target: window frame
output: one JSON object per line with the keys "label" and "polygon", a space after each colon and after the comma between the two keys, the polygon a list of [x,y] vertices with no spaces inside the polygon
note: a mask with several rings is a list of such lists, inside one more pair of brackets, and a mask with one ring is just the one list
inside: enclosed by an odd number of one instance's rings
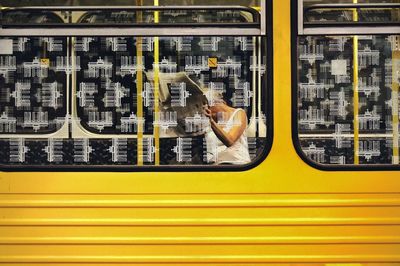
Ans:
{"label": "window frame", "polygon": [[[0,171],[9,172],[123,172],[241,172],[250,170],[255,168],[265,161],[271,151],[273,140],[273,73],[273,11],[272,0],[261,1],[261,11],[258,28],[249,28],[248,25],[239,25],[235,28],[225,26],[219,27],[218,25],[202,26],[197,26],[191,25],[182,28],[169,26],[165,27],[161,25],[151,30],[147,27],[136,26],[132,27],[108,27],[106,32],[100,27],[83,27],[83,26],[67,28],[59,27],[51,29],[51,25],[43,24],[41,28],[35,27],[29,28],[28,32],[25,28],[7,29],[3,29],[0,23],[0,37],[59,37],[100,36],[144,37],[148,36],[165,37],[196,36],[239,36],[260,37],[265,40],[261,45],[265,45],[267,70],[265,76],[262,80],[262,87],[265,91],[266,101],[266,134],[265,149],[251,163],[244,165],[140,165],[70,165],[69,166],[63,165],[0,165]],[[178,34],[169,34],[169,32],[178,32]],[[221,6],[221,8],[229,8],[229,6]],[[243,9],[251,9],[247,7],[240,7]],[[215,8],[215,6],[208,6],[208,8]],[[66,92],[72,95],[72,91]],[[124,138],[129,135],[125,135],[121,137]],[[67,109],[71,107],[71,102]]]}
{"label": "window frame", "polygon": [[352,28],[351,26],[343,27],[331,27],[323,26],[312,28],[313,27],[304,28],[304,13],[303,0],[291,0],[291,73],[292,90],[291,94],[292,104],[292,142],[297,154],[305,163],[314,168],[321,171],[400,171],[400,165],[378,164],[374,165],[370,164],[348,165],[339,165],[318,163],[310,159],[304,152],[300,144],[298,121],[298,60],[297,56],[298,52],[298,40],[299,36],[348,36],[371,35],[400,35],[400,26],[394,27],[393,26],[367,27],[362,24],[355,24]]}

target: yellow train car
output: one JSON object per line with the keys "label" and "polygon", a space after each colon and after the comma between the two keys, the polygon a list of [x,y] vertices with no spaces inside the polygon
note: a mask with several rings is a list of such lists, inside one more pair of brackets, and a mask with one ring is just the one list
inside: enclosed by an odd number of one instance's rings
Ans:
{"label": "yellow train car", "polygon": [[171,0],[107,2],[98,0],[64,1],[14,1],[0,0],[0,265],[127,265],[170,266],[187,265],[254,266],[258,265],[299,266],[389,266],[400,265],[400,170],[399,161],[400,5],[398,1],[286,0],[179,1]]}

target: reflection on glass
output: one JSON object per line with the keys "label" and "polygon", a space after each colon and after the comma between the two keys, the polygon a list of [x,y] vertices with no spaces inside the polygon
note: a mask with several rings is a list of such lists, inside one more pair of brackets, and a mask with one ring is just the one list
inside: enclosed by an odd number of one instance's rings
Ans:
{"label": "reflection on glass", "polygon": [[34,133],[39,134],[52,133],[60,129],[63,124],[61,120],[65,119],[67,109],[66,104],[67,78],[65,72],[61,69],[57,67],[53,67],[49,64],[66,57],[67,53],[67,38],[13,38],[11,39],[0,39],[0,134],[16,133],[21,134]]}
{"label": "reflection on glass", "polygon": [[[316,4],[340,4],[338,3],[346,4],[350,4],[354,3],[354,0],[312,0],[303,0],[304,6],[308,6]],[[358,3],[399,3],[400,1],[398,0],[357,0]]]}
{"label": "reflection on glass", "polygon": [[[304,21],[310,24],[315,23],[322,24],[332,22],[343,23],[347,22],[368,23],[380,23],[399,22],[400,18],[400,7],[384,7],[385,4],[395,4],[400,3],[398,0],[388,1],[369,1],[361,0],[333,1],[315,0],[317,1],[304,0]],[[344,7],[340,7],[340,4],[356,5],[357,4],[366,5],[356,8]],[[318,3],[320,5],[327,4],[332,6],[329,7],[318,7]],[[367,4],[371,4],[369,8]],[[374,4],[378,5],[371,7]]]}
{"label": "reflection on glass", "polygon": [[[0,150],[0,164],[11,166],[111,166],[132,168],[138,166],[180,166],[246,165],[257,160],[267,148],[266,105],[266,39],[261,37],[197,36],[171,37],[114,37],[67,37],[63,38],[19,37],[0,39],[0,145],[5,148]],[[249,22],[249,16],[240,11],[215,9],[207,12],[202,12],[167,10],[159,13],[159,21],[155,19],[154,12],[88,12],[72,15],[72,21],[90,25],[101,23],[105,25],[116,23],[156,23]],[[34,12],[25,10],[7,13],[4,24],[24,21],[30,23],[63,23],[68,21],[68,17],[46,11]],[[28,13],[28,19],[23,20],[23,13]]]}
{"label": "reflection on glass", "polygon": [[[0,79],[0,99],[1,105],[0,132],[3,136],[0,141],[4,148],[0,153],[0,163],[7,165],[62,165],[111,165],[121,166],[154,165],[245,165],[257,159],[266,148],[265,87],[259,87],[266,77],[265,57],[261,56],[264,40],[254,37],[148,37],[144,38],[100,37],[82,37],[69,40],[72,53],[67,55],[67,38],[1,38],[0,65],[2,72]],[[71,105],[71,111],[65,114],[65,101]],[[54,128],[53,135],[37,135]],[[73,84],[65,84],[68,79],[74,80]]]}
{"label": "reflection on glass", "polygon": [[[378,23],[387,22],[385,23],[394,22],[400,22],[400,8],[389,8],[385,9],[383,8],[367,9],[369,8],[361,9],[361,8],[356,11],[351,9],[344,10],[342,9],[314,9],[307,12],[305,18],[305,22],[318,22],[322,23],[333,22],[363,22]],[[354,16],[355,12],[357,15],[357,21],[354,20]]]}
{"label": "reflection on glass", "polygon": [[[157,12],[157,23],[179,24],[177,23],[186,24],[217,23],[241,23],[254,22],[257,18],[258,14],[253,14],[248,11],[242,10],[228,10],[224,9],[220,10],[181,10],[161,10]],[[143,24],[156,23],[154,11],[125,11],[121,12],[109,11],[103,11],[99,12],[89,12],[79,19],[79,22],[92,24],[94,23],[108,25],[117,24]]]}
{"label": "reflection on glass", "polygon": [[[154,4],[154,0],[115,0],[111,1],[107,0],[54,0],[50,1],[46,0],[0,0],[0,5],[5,6],[63,6],[67,5],[84,6],[92,5],[97,6],[111,6],[124,5],[128,6],[141,5],[150,5],[150,6]],[[231,5],[254,6],[260,6],[260,0],[221,0],[217,1],[205,0],[159,0],[159,5],[184,5],[182,6],[191,5]]]}
{"label": "reflection on glass", "polygon": [[[209,26],[213,26],[226,23],[243,26],[247,25],[252,26],[251,22],[259,22],[259,16],[258,12],[252,9],[241,7],[242,8],[232,9],[221,8],[215,9],[189,9],[135,10],[133,8],[121,11],[121,7],[117,10],[102,10],[88,11],[82,15],[82,10],[72,11],[66,11],[54,10],[53,12],[40,10],[3,10],[2,17],[2,27],[23,26],[41,26],[44,24],[50,24],[58,26],[65,26],[65,23],[83,24],[89,27],[94,25],[107,27],[112,26],[117,24],[126,26],[156,24],[171,25],[169,26],[201,25],[206,24]],[[157,21],[156,18],[155,11],[157,11]],[[57,15],[58,13],[62,16]]]}
{"label": "reflection on glass", "polygon": [[398,100],[399,76],[400,64],[399,36],[345,36],[323,37],[301,37],[298,42],[299,67],[298,78],[298,127],[299,137],[302,149],[306,156],[313,161],[323,164],[340,164],[344,165],[363,164],[398,164],[399,123],[398,118],[399,111]]}

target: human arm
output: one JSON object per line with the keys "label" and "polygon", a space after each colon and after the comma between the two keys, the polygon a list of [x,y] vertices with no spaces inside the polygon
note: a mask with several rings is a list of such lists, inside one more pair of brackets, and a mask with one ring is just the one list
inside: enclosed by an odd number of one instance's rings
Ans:
{"label": "human arm", "polygon": [[227,133],[223,128],[223,127],[216,122],[212,117],[211,112],[209,109],[205,109],[205,115],[210,118],[210,121],[211,127],[215,134],[218,138],[225,146],[230,147],[235,144],[238,139],[239,139],[246,129],[247,127],[247,117],[246,113],[242,110],[241,110],[235,114],[234,121],[235,121],[231,129]]}

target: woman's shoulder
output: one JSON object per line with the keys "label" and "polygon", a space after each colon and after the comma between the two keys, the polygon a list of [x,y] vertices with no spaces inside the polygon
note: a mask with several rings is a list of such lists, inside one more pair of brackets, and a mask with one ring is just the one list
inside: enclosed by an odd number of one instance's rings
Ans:
{"label": "woman's shoulder", "polygon": [[242,108],[235,108],[233,112],[234,114],[238,114],[245,115],[247,116],[246,111]]}
{"label": "woman's shoulder", "polygon": [[247,114],[245,110],[241,108],[234,108],[234,110],[231,115],[234,119],[241,119],[243,121],[247,121]]}

